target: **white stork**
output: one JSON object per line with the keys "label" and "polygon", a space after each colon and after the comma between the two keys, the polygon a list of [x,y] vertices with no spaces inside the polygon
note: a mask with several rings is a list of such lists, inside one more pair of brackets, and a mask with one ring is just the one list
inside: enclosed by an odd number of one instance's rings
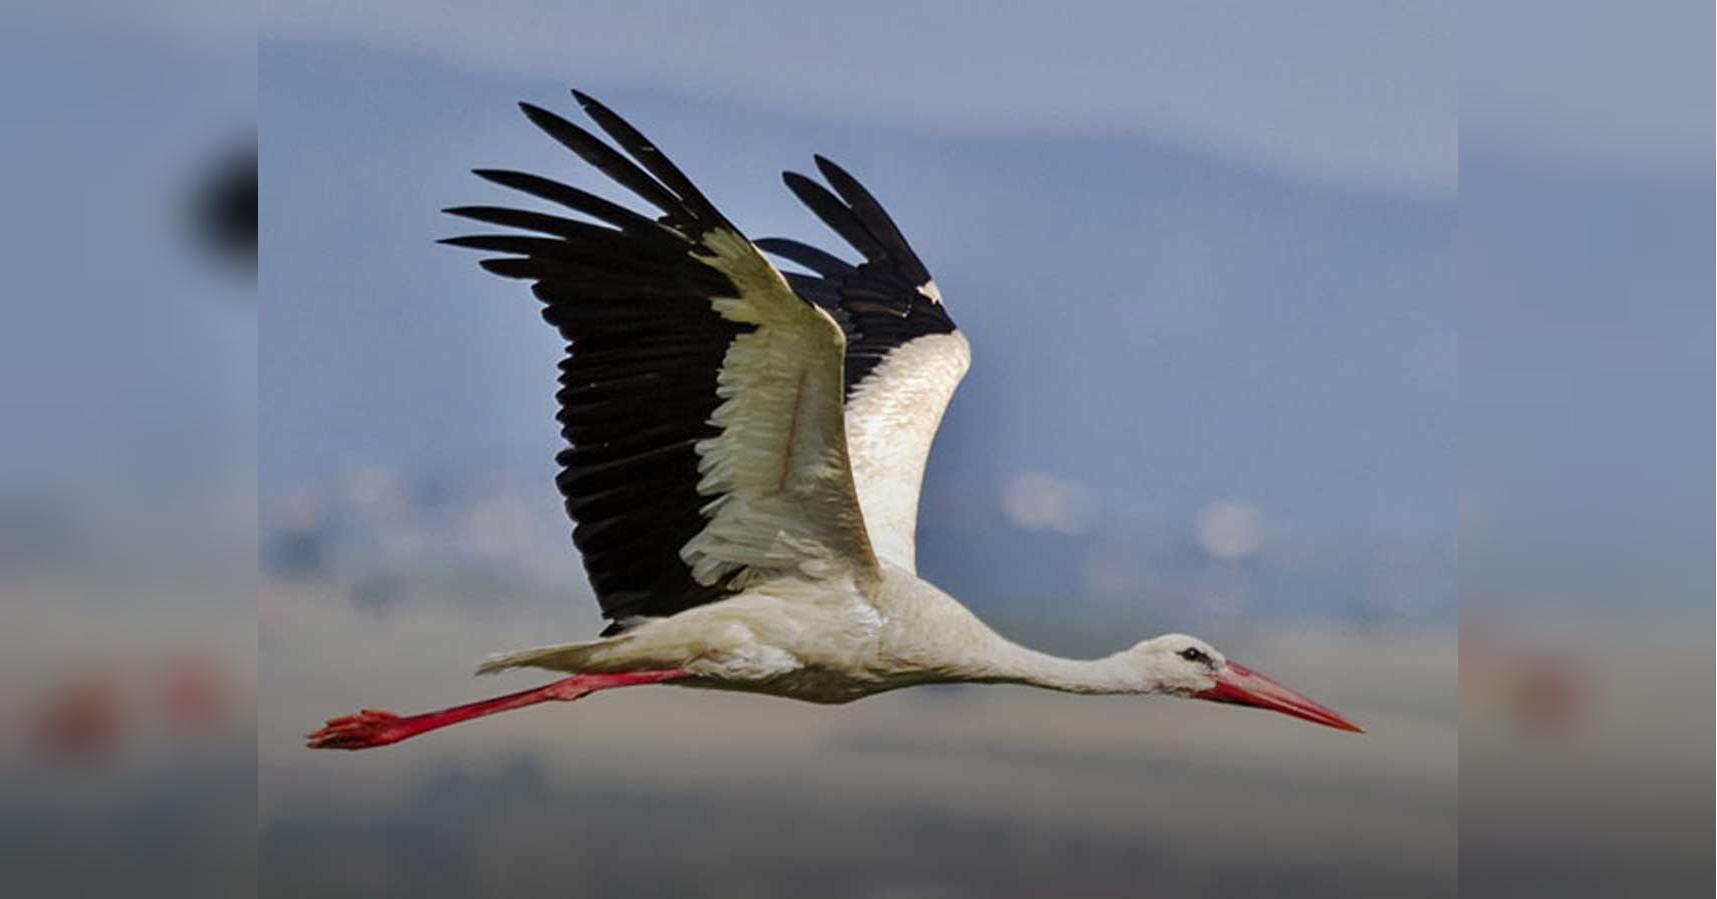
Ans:
{"label": "white stork", "polygon": [[[795,195],[865,259],[857,265],[788,239],[751,242],[644,136],[600,103],[574,91],[585,112],[626,155],[572,122],[525,103],[524,114],[551,137],[662,213],[654,218],[562,183],[515,171],[477,170],[479,177],[584,214],[585,220],[488,205],[448,209],[454,215],[531,233],[458,237],[444,243],[503,254],[480,263],[495,275],[526,280],[569,347],[561,368],[558,418],[567,443],[557,481],[602,614],[612,622],[599,638],[493,656],[480,672],[532,666],[571,674],[554,684],[413,717],[372,710],[334,719],[308,737],[311,748],[358,749],[390,744],[452,723],[550,700],[572,700],[612,687],[657,683],[761,693],[821,703],[843,703],[893,689],[929,683],[1010,683],[1083,694],[1156,694],[1252,705],[1349,731],[1361,730],[1346,718],[1232,661],[1200,639],[1171,633],[1094,661],[1058,658],[1014,644],[915,572],[915,527],[921,479],[934,435],[970,354],[927,270],[874,197],[843,169],[818,156],[817,166],[833,191],[797,173],[783,176]],[[782,274],[764,257],[768,251],[816,274]]]}

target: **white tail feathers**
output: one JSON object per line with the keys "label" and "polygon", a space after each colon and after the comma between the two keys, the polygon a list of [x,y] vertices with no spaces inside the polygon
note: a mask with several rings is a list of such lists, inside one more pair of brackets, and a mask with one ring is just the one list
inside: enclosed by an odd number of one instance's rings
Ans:
{"label": "white tail feathers", "polygon": [[491,655],[480,664],[476,673],[480,675],[489,674],[520,667],[531,667],[576,673],[590,670],[591,657],[597,650],[610,649],[631,638],[623,635],[613,638],[543,647]]}

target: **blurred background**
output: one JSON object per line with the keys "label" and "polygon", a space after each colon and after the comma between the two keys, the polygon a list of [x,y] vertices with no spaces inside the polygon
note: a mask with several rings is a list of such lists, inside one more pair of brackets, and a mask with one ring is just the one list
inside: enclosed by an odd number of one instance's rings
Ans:
{"label": "blurred background", "polygon": [[256,338],[255,266],[255,13],[212,3],[116,4],[71,3],[6,8],[0,27],[0,104],[8,113],[0,154],[0,250],[8,275],[0,297],[0,585],[0,863],[7,895],[236,896],[255,892]]}
{"label": "blurred background", "polygon": [[[126,889],[141,895],[1229,896],[1711,894],[1712,556],[1706,374],[1711,363],[1709,5],[1498,4],[1460,15],[1448,4],[1079,4],[1034,10],[822,4],[264,3],[258,11],[190,0],[133,9],[35,10],[0,33],[0,92],[31,140],[0,142],[0,184],[21,210],[0,223],[15,275],[0,340],[0,396],[17,424],[0,442],[0,738],[0,861],[25,896]],[[309,753],[300,735],[360,705],[411,712],[537,684],[539,676],[469,677],[486,652],[589,636],[600,626],[553,486],[555,337],[526,291],[433,242],[464,227],[436,210],[503,198],[467,172],[483,165],[531,170],[625,200],[517,114],[519,99],[573,114],[572,86],[596,95],[650,135],[749,236],[791,236],[845,252],[778,182],[823,152],[878,194],[933,271],[976,356],[930,461],[920,532],[921,570],[1015,639],[1069,655],[1099,655],[1161,631],[1192,631],[1367,725],[1363,738],[1205,703],[1050,696],[1015,688],[919,689],[829,709],[753,697],[642,690],[495,719],[369,754]]]}
{"label": "blurred background", "polygon": [[1462,16],[1460,263],[1456,292],[1461,338],[1461,885],[1463,894],[1519,896],[1705,895],[1713,892],[1713,423],[1712,4],[1673,0],[1641,4],[1503,2]]}

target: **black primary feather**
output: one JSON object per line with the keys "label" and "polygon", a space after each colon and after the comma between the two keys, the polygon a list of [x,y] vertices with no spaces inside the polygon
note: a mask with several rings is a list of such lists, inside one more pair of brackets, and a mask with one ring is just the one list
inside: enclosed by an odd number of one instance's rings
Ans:
{"label": "black primary feather", "polygon": [[848,397],[893,349],[924,335],[949,333],[957,329],[942,303],[925,294],[932,277],[882,206],[853,176],[824,157],[816,156],[816,165],[835,191],[793,171],[782,174],[787,187],[831,229],[865,258],[855,266],[808,244],[778,237],[755,241],[762,250],[816,272],[816,276],[788,273],[788,282],[805,299],[830,310],[847,335],[845,387]]}
{"label": "black primary feather", "polygon": [[581,127],[536,106],[520,104],[530,120],[589,164],[663,213],[657,220],[573,187],[536,175],[497,169],[477,169],[479,177],[590,217],[594,222],[496,206],[462,206],[445,210],[459,217],[529,232],[454,237],[447,244],[505,254],[480,261],[483,268],[501,276],[532,280],[545,318],[567,340],[567,355],[560,365],[559,422],[568,447],[556,456],[561,469],[556,481],[574,525],[573,536],[612,634],[633,617],[670,615],[727,596],[727,585],[698,583],[678,553],[708,524],[703,511],[715,497],[700,494],[697,443],[720,434],[710,420],[718,405],[717,378],[731,342],[754,326],[725,320],[712,308],[711,297],[738,294],[729,278],[699,260],[700,238],[715,228],[732,228],[688,179],[640,133],[602,105],[579,93],[580,104],[632,160]]}

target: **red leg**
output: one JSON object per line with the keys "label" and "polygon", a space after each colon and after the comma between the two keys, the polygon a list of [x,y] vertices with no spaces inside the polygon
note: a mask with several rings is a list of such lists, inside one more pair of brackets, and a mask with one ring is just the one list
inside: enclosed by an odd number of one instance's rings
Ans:
{"label": "red leg", "polygon": [[573,701],[600,690],[625,686],[654,683],[689,676],[684,670],[669,669],[606,674],[581,674],[525,691],[427,713],[403,717],[390,712],[365,709],[356,714],[329,719],[324,727],[307,736],[309,748],[355,750],[391,744],[425,732],[494,713],[520,708],[547,701]]}

